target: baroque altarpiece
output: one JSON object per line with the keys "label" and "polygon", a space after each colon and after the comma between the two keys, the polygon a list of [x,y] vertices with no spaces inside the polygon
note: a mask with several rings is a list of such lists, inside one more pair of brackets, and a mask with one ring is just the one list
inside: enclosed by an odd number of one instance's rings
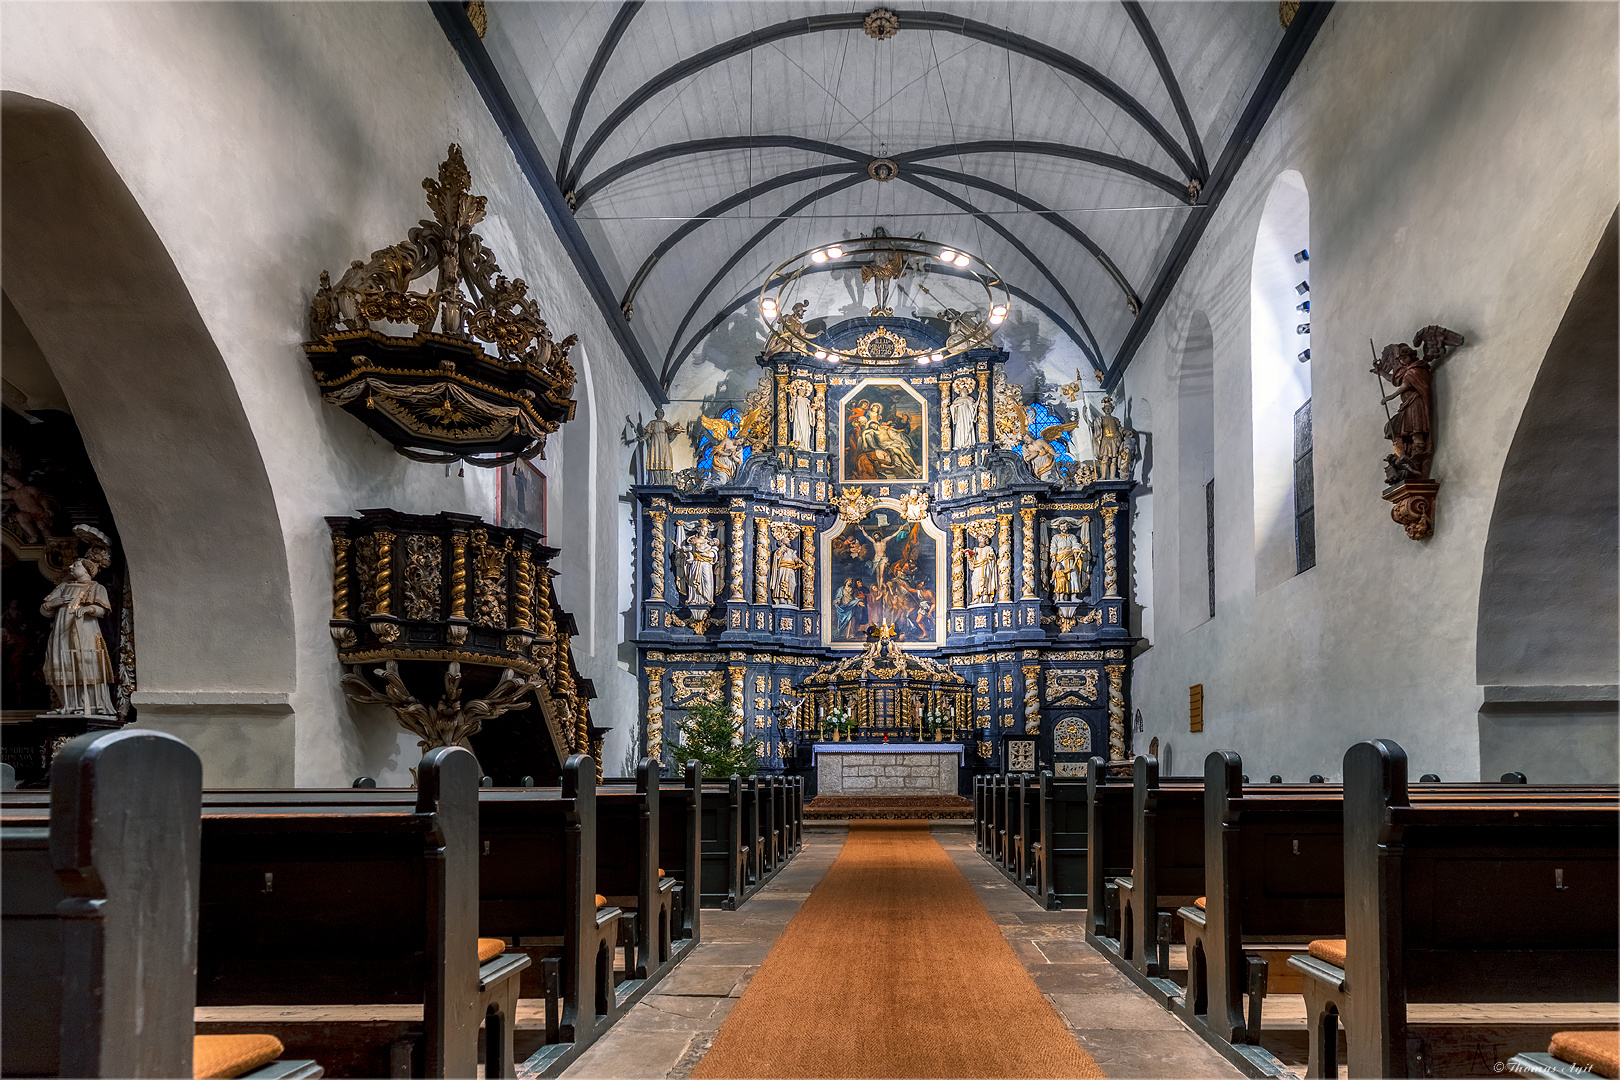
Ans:
{"label": "baroque altarpiece", "polygon": [[675,721],[695,699],[727,699],[759,747],[761,772],[803,771],[815,743],[842,737],[865,741],[948,740],[962,743],[971,766],[959,775],[965,789],[972,771],[1053,771],[1078,777],[1093,753],[1115,761],[1129,754],[1131,473],[1134,441],[1103,401],[1092,454],[1053,447],[1072,428],[1005,376],[1009,354],[988,342],[921,366],[905,358],[945,347],[951,330],[937,321],[878,316],[847,319],[813,338],[825,360],[774,339],[758,359],[763,377],[741,406],[699,420],[696,470],[649,469],[633,491],[637,525],[637,629],[645,747],[672,768]]}

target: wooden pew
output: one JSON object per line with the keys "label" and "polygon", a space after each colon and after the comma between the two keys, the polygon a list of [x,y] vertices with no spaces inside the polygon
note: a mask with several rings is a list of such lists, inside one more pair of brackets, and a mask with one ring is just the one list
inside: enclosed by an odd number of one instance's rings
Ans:
{"label": "wooden pew", "polygon": [[985,780],[984,776],[975,776],[972,780],[972,788],[973,814],[976,851],[983,856],[986,850],[985,839],[985,824],[984,801]]}
{"label": "wooden pew", "polygon": [[605,785],[597,791],[596,889],[611,905],[631,914],[635,950],[634,979],[653,979],[674,962],[674,901],[679,879],[666,874],[661,867],[661,785],[648,759],[643,758],[637,768],[634,791],[623,790],[624,785]]}
{"label": "wooden pew", "polygon": [[744,839],[743,791],[741,779],[734,774],[727,783],[704,783],[701,793],[701,869],[700,894],[702,906],[734,910],[747,896],[747,870],[752,854]]}
{"label": "wooden pew", "polygon": [[[561,1070],[614,1022],[627,1004],[646,989],[636,977],[634,956],[626,957],[623,992],[616,992],[613,959],[623,910],[598,902],[598,812],[603,808],[595,789],[595,762],[578,754],[563,764],[562,786],[505,788],[483,787],[478,791],[478,927],[486,939],[512,939],[509,955],[531,962],[521,977],[520,997],[544,1000],[546,1027],[543,1037],[521,1064],[524,1075],[549,1075]],[[211,793],[210,799],[251,800],[264,807],[317,798],[331,803],[350,802],[374,809],[409,807],[415,795],[408,789],[380,789],[371,784],[352,792],[292,792]],[[616,851],[637,855],[640,851],[643,797],[629,790],[608,796],[628,805],[618,809]],[[397,1057],[409,1053],[409,1038],[392,1049]],[[627,873],[636,859],[620,859]],[[390,1067],[410,1068],[407,1060]]]}
{"label": "wooden pew", "polygon": [[1057,779],[1049,772],[1043,772],[1038,790],[1040,803],[1039,844],[1035,860],[1035,898],[1049,910],[1078,909],[1086,906],[1087,890],[1087,822],[1086,781],[1078,778]]}
{"label": "wooden pew", "polygon": [[[0,879],[4,988],[0,995],[0,1073],[10,1076],[133,1077],[192,1076],[196,987],[199,819],[202,763],[179,738],[146,729],[91,732],[64,744],[53,762],[51,790],[9,794],[0,803]],[[310,1060],[271,1061],[242,1075],[257,1080],[321,1077],[322,1069]]]}
{"label": "wooden pew", "polygon": [[1131,806],[1134,790],[1132,782],[1122,777],[1109,775],[1106,762],[1095,755],[1088,764],[1087,787],[1087,939],[1095,945],[1104,945],[1116,955],[1119,950],[1118,934],[1117,891],[1105,886],[1112,878],[1130,875],[1134,857]]}
{"label": "wooden pew", "polygon": [[1020,776],[1019,781],[1019,849],[1017,853],[1017,886],[1039,902],[1045,902],[1040,892],[1040,844],[1040,776]]}
{"label": "wooden pew", "polygon": [[[515,1076],[512,1036],[521,975],[531,962],[523,953],[498,952],[484,959],[479,938],[479,782],[477,762],[464,748],[437,748],[423,757],[412,803],[375,791],[208,792],[203,801],[197,1005],[206,1009],[247,1006],[297,1010],[310,1006],[362,1006],[307,1019],[295,1013],[268,1025],[258,1017],[199,1024],[221,1034],[246,1026],[275,1034],[287,1046],[342,1052],[367,1049],[380,1056],[361,1068],[375,1075],[411,1070],[426,1076],[470,1076],[478,1064],[478,1029],[485,1027],[485,1064],[488,1075]],[[366,1012],[393,1006],[422,1007],[422,1021],[367,1018]]]}
{"label": "wooden pew", "polygon": [[804,845],[803,836],[805,778],[800,776],[794,778],[794,835],[795,853],[802,851]]}
{"label": "wooden pew", "polygon": [[1008,874],[1008,863],[1013,854],[1016,837],[1016,828],[1011,816],[1016,779],[1012,774],[1002,773],[998,778],[996,815],[998,824],[998,832],[996,865],[1004,874]]}
{"label": "wooden pew", "polygon": [[1004,782],[1004,774],[997,773],[987,777],[985,795],[986,801],[986,857],[993,863],[999,864],[1001,845],[1001,810],[1002,806],[1001,789]]}
{"label": "wooden pew", "polygon": [[1244,786],[1241,758],[1233,751],[1216,751],[1205,760],[1203,823],[1203,906],[1185,905],[1178,912],[1186,939],[1187,983],[1184,994],[1171,1004],[1184,1020],[1230,1059],[1261,1075],[1281,1075],[1282,1065],[1258,1047],[1266,993],[1299,993],[1302,987],[1285,961],[1304,952],[1310,939],[1342,935],[1344,923],[1343,882],[1342,788],[1334,784]]}
{"label": "wooden pew", "polygon": [[1119,947],[1111,957],[1124,961],[1139,983],[1165,1003],[1179,993],[1179,986],[1170,980],[1169,951],[1173,929],[1173,912],[1198,898],[1204,888],[1204,790],[1202,782],[1183,778],[1159,779],[1157,759],[1143,754],[1133,761],[1131,795],[1131,874],[1110,879],[1117,892]]}
{"label": "wooden pew", "polygon": [[701,822],[703,793],[700,767],[694,762],[689,762],[682,781],[662,783],[660,791],[660,865],[666,874],[676,877],[680,887],[676,900],[677,914],[674,936],[695,943],[700,939],[700,889],[702,858]]}
{"label": "wooden pew", "polygon": [[1422,1003],[1613,1002],[1620,993],[1620,932],[1615,924],[1620,894],[1620,789],[1564,791],[1519,787],[1485,796],[1443,792],[1415,800],[1407,784],[1406,755],[1393,740],[1376,740],[1351,747],[1344,759],[1344,855],[1346,931],[1343,941],[1323,940],[1288,963],[1304,975],[1310,1044],[1309,1076],[1337,1076],[1336,1028],[1345,1025],[1350,1077],[1425,1075],[1429,1066],[1422,1038],[1409,1037],[1408,1006]]}

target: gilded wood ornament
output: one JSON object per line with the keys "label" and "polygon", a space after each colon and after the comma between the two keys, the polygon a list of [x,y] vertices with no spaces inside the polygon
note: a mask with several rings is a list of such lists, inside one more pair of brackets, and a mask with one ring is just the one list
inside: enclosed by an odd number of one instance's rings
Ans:
{"label": "gilded wood ornament", "polygon": [[1039,598],[1039,591],[1036,562],[1037,549],[1035,520],[1037,511],[1033,508],[1023,508],[1020,512],[1022,520],[1022,537],[1021,600],[1033,600]]}
{"label": "gilded wood ornament", "polygon": [[800,529],[802,539],[800,546],[802,564],[801,603],[801,609],[808,612],[816,609],[815,557],[816,539],[816,528],[810,525],[802,525]]}
{"label": "gilded wood ornament", "polygon": [[998,587],[997,598],[1000,603],[1012,602],[1012,549],[1011,514],[998,515]]}
{"label": "gilded wood ornament", "polygon": [[1109,742],[1109,756],[1111,761],[1124,761],[1128,753],[1123,681],[1126,668],[1123,664],[1112,664],[1105,667],[1108,678]]}
{"label": "gilded wood ornament", "polygon": [[662,680],[665,669],[661,667],[647,667],[645,671],[647,690],[647,756],[654,761],[660,761],[662,754],[664,733],[663,728],[663,718],[664,704]]}
{"label": "gilded wood ornament", "polygon": [[[422,182],[434,220],[421,220],[404,241],[373,252],[369,260],[354,260],[334,285],[324,270],[309,310],[310,339],[304,349],[322,394],[376,431],[408,458],[437,462],[465,460],[488,467],[542,454],[546,436],[573,416],[575,372],[567,356],[576,338],[555,341],[524,281],[506,277],[474,228],[485,217],[486,199],[470,193],[471,178],[459,147],[452,144],[437,176]],[[404,338],[380,332],[372,323],[414,324],[415,334]],[[415,280],[437,273],[432,292],[410,291]],[[477,342],[487,342],[496,349],[491,356]]]}
{"label": "gilded wood ornament", "polygon": [[1023,665],[1025,734],[1038,734],[1040,730],[1040,702],[1039,687],[1040,665]]}
{"label": "gilded wood ornament", "polygon": [[666,511],[647,511],[647,518],[651,522],[650,537],[652,570],[648,600],[655,602],[663,602],[665,595],[666,557],[665,548],[666,542],[664,528]]}
{"label": "gilded wood ornament", "polygon": [[769,604],[770,570],[770,520],[764,517],[755,517],[754,522],[754,552],[755,556],[754,575],[754,604],[759,605]]}
{"label": "gilded wood ornament", "polygon": [[953,610],[961,610],[967,607],[965,592],[965,582],[963,565],[965,550],[965,527],[961,524],[952,524],[951,529],[951,602]]}
{"label": "gilded wood ornament", "polygon": [[744,587],[745,563],[745,513],[734,510],[731,514],[730,561],[730,599],[740,603],[745,601]]}

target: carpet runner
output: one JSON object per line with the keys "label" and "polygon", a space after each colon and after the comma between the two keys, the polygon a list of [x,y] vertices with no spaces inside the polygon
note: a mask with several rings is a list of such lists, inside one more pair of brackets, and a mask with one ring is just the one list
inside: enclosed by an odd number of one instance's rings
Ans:
{"label": "carpet runner", "polygon": [[839,858],[783,933],[691,1075],[696,1078],[743,1077],[776,1078],[1103,1077],[1097,1062],[1084,1052],[1016,956],[960,871],[922,822],[854,822]]}

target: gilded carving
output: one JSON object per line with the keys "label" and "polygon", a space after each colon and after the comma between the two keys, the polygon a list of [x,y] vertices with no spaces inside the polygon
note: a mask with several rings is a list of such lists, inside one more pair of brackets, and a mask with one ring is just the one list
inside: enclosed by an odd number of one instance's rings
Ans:
{"label": "gilded carving", "polygon": [[349,594],[348,571],[349,553],[351,542],[349,537],[333,535],[334,559],[333,590],[333,620],[344,621],[349,618]]}
{"label": "gilded carving", "polygon": [[745,602],[744,585],[744,546],[745,540],[744,531],[745,513],[734,510],[731,514],[730,560],[731,566],[731,600],[738,602]]}
{"label": "gilded carving", "polygon": [[1067,717],[1058,721],[1053,730],[1054,744],[1057,751],[1067,753],[1084,753],[1090,751],[1090,735],[1089,728],[1083,719],[1078,717]]}
{"label": "gilded carving", "polygon": [[1071,671],[1048,671],[1046,679],[1046,701],[1050,704],[1071,697],[1076,697],[1087,704],[1096,702],[1098,670],[1093,668]]}
{"label": "gilded carving", "polygon": [[1040,729],[1040,702],[1038,685],[1040,669],[1039,665],[1025,665],[1023,669],[1025,694],[1024,698],[1025,734],[1038,734]]}
{"label": "gilded carving", "polygon": [[647,667],[645,671],[647,682],[647,755],[654,763],[662,759],[663,738],[663,711],[664,707],[662,681],[665,669],[661,667]]}
{"label": "gilded carving", "polygon": [[1039,595],[1036,577],[1036,556],[1035,509],[1026,507],[1020,511],[1023,525],[1021,591],[1020,599],[1025,600],[1039,599]]}
{"label": "gilded carving", "polygon": [[406,536],[406,564],[404,570],[404,616],[411,620],[430,620],[438,617],[441,587],[442,542],[440,537],[416,534]]}
{"label": "gilded carving", "polygon": [[1109,730],[1109,755],[1111,761],[1124,761],[1127,755],[1127,739],[1123,681],[1125,666],[1121,664],[1107,665],[1108,685]]}
{"label": "gilded carving", "polygon": [[1003,449],[1017,449],[1023,441],[1024,429],[1024,407],[1022,399],[1022,388],[1008,381],[1003,368],[998,367],[995,372],[993,384],[993,416],[995,441]]}
{"label": "gilded carving", "polygon": [[479,529],[471,532],[471,540],[474,551],[474,611],[473,620],[477,625],[492,627],[505,626],[508,595],[506,568],[507,558],[513,546],[511,538],[506,538],[501,546],[490,544],[487,531]]}
{"label": "gilded carving", "polygon": [[1000,603],[1012,602],[1012,550],[1011,515],[998,515],[998,581],[997,598]]}
{"label": "gilded carving", "polygon": [[[940,406],[939,410],[940,418],[940,447],[942,451],[948,452],[952,450],[951,431],[951,411],[949,404],[950,375],[941,374],[937,377]],[[948,466],[948,461],[942,462]]]}
{"label": "gilded carving", "polygon": [[[952,540],[950,573],[951,579],[951,602],[953,609],[966,609],[964,570],[963,565],[965,542],[965,526],[961,524],[952,524],[951,529]],[[962,625],[958,619],[958,631]]]}
{"label": "gilded carving", "polygon": [[769,603],[770,567],[770,520],[765,517],[754,517],[754,552],[755,556],[754,579],[754,605],[765,605]]}
{"label": "gilded carving", "polygon": [[802,564],[801,607],[805,611],[814,611],[816,606],[815,565],[815,526],[803,524],[800,528],[802,538],[800,547]]}
{"label": "gilded carving", "polygon": [[741,740],[741,727],[744,711],[746,689],[745,685],[746,667],[733,666],[729,668],[731,691],[730,698],[736,721],[737,727],[733,734],[733,745],[739,744]]}
{"label": "gilded carving", "polygon": [[826,452],[826,384],[818,382],[815,386],[814,391],[815,448],[819,452]]}
{"label": "gilded carving", "polygon": [[991,417],[989,390],[989,371],[982,367],[977,373],[980,408],[978,410],[978,441],[982,443],[989,442],[991,437],[990,427]]}
{"label": "gilded carving", "polygon": [[651,582],[649,600],[655,602],[663,602],[665,583],[665,543],[664,524],[666,515],[664,511],[649,511],[647,516],[651,523],[650,543],[652,558]]}
{"label": "gilded carving", "polygon": [[1104,552],[1105,596],[1110,597],[1118,597],[1118,578],[1115,518],[1119,507],[1104,505],[1098,510],[1105,520]]}

